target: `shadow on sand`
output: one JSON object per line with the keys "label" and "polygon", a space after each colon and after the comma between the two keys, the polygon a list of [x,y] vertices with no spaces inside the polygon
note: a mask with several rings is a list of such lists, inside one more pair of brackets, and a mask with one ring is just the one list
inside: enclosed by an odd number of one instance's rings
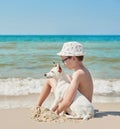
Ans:
{"label": "shadow on sand", "polygon": [[111,115],[112,116],[120,116],[120,111],[103,111],[95,110],[95,118],[101,118],[102,117]]}

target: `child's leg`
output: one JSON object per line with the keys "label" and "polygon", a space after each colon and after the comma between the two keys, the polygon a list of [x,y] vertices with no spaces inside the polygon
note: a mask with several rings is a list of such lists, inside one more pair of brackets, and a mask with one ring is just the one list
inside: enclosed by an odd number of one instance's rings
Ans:
{"label": "child's leg", "polygon": [[41,106],[42,104],[48,96],[52,88],[53,91],[55,88],[56,83],[55,79],[46,79],[45,83],[41,92],[40,91],[40,95],[36,106]]}

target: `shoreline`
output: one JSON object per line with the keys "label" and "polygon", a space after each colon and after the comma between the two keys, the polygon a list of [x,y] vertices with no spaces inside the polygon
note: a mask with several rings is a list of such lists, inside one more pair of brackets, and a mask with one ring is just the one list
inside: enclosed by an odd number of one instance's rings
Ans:
{"label": "shoreline", "polygon": [[6,129],[10,128],[11,129],[19,129],[23,128],[36,129],[40,128],[45,129],[49,128],[50,129],[54,129],[58,128],[59,129],[63,128],[63,129],[71,127],[70,128],[78,129],[82,128],[89,129],[102,129],[100,128],[119,129],[120,127],[120,103],[93,103],[94,109],[95,107],[95,113],[96,111],[95,117],[89,120],[79,120],[79,122],[77,121],[58,122],[39,122],[32,119],[31,118],[31,109],[29,108],[23,108],[5,109],[0,109],[0,121],[2,121],[1,124],[1,128]]}
{"label": "shoreline", "polygon": [[[39,97],[39,94],[28,94],[30,95],[26,95],[10,96],[3,96],[5,95],[0,96],[0,110],[3,109],[9,109],[14,108],[12,109],[19,108],[29,108],[34,107],[34,104],[35,106],[37,102]],[[93,99],[92,103],[94,104],[98,103],[102,104],[100,103],[108,104],[106,103],[111,103],[115,104],[116,103],[120,103],[120,100],[118,94],[117,96],[109,95],[110,96],[103,95],[105,96],[99,95],[93,95]],[[43,104],[43,106],[50,108],[51,103],[52,104],[54,97],[52,93],[48,96],[48,97]]]}

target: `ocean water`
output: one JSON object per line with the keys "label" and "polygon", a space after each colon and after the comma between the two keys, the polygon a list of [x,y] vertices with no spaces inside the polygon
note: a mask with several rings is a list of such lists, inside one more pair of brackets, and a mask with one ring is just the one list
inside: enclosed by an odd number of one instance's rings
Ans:
{"label": "ocean water", "polygon": [[28,99],[23,103],[20,102],[20,97],[24,99],[34,95],[38,95],[40,92],[45,80],[44,73],[48,72],[52,67],[52,62],[59,62],[63,68],[67,73],[72,74],[72,72],[66,69],[62,63],[60,57],[55,54],[60,51],[64,42],[71,41],[77,41],[83,44],[85,53],[85,57],[83,63],[88,68],[92,75],[94,84],[94,96],[93,101],[96,102],[120,102],[120,35],[1,35],[0,38],[0,108],[18,107],[27,106],[31,106],[35,100]]}

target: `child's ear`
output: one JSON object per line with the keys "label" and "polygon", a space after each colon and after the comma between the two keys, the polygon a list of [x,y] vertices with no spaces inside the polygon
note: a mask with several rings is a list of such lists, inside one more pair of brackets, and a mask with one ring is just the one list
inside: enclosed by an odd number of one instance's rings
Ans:
{"label": "child's ear", "polygon": [[60,72],[62,72],[62,69],[59,63],[58,65],[58,72],[62,73]]}

